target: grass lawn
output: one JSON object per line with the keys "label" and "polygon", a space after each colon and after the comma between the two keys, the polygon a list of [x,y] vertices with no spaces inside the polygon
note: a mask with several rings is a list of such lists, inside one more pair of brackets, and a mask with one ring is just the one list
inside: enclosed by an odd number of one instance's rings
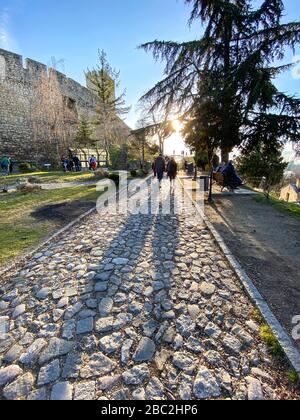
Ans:
{"label": "grass lawn", "polygon": [[40,241],[45,239],[54,232],[93,206],[99,196],[99,192],[97,192],[95,186],[82,186],[48,191],[44,190],[38,192],[26,194],[18,192],[6,194],[0,194],[0,265],[6,263],[10,258],[15,257]]}
{"label": "grass lawn", "polygon": [[53,171],[47,172],[36,172],[24,174],[14,174],[10,175],[6,178],[8,183],[8,185],[12,185],[16,184],[19,180],[23,178],[32,176],[36,177],[40,179],[42,183],[59,183],[79,181],[81,182],[86,181],[90,181],[94,179],[94,173],[87,171],[76,173],[75,172],[71,173],[65,173],[62,171]]}
{"label": "grass lawn", "polygon": [[258,195],[260,196],[255,197],[255,200],[260,203],[273,206],[279,211],[290,215],[300,220],[300,206],[293,204],[284,202],[272,196],[271,196],[268,201],[263,194]]}

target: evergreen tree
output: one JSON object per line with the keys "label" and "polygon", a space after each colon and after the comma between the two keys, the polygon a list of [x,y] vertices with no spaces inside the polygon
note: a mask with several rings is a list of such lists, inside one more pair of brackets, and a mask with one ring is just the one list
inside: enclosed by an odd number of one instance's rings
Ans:
{"label": "evergreen tree", "polygon": [[238,169],[242,175],[246,178],[249,183],[256,187],[262,186],[266,197],[269,198],[272,188],[280,183],[284,176],[284,172],[288,165],[284,160],[282,156],[282,148],[279,147],[277,150],[271,149],[266,145],[258,146],[249,152],[245,152],[238,158],[237,163]]}
{"label": "evergreen tree", "polygon": [[92,137],[93,133],[93,131],[90,125],[90,123],[86,116],[81,116],[80,121],[79,119],[78,127],[75,139],[76,144],[77,148],[81,150],[85,157],[86,162],[88,159],[86,149],[95,148],[97,143],[95,139]]}
{"label": "evergreen tree", "polygon": [[[165,78],[154,86],[144,97],[154,98],[156,107],[164,106],[170,109],[178,109],[188,119],[197,119],[191,125],[207,126],[214,144],[226,152],[231,151],[233,147],[242,145],[250,149],[262,142],[275,142],[274,147],[289,141],[300,142],[300,100],[279,91],[274,84],[274,78],[291,67],[290,65],[276,67],[273,63],[284,58],[287,47],[293,49],[300,40],[300,22],[282,24],[284,8],[282,0],[265,0],[258,8],[254,8],[252,0],[184,0],[193,7],[190,22],[200,21],[205,27],[204,35],[198,40],[183,43],[154,41],[141,46],[144,50],[153,52],[154,58],[166,61]],[[210,111],[205,113],[205,106],[208,102]],[[198,136],[198,143],[204,141]]]}
{"label": "evergreen tree", "polygon": [[113,146],[122,142],[123,141],[122,132],[119,127],[120,117],[126,115],[129,111],[131,107],[127,107],[125,101],[126,91],[116,97],[116,90],[120,84],[120,72],[118,72],[111,67],[109,63],[105,52],[98,50],[99,64],[93,70],[88,70],[86,74],[88,86],[95,94],[99,99],[99,104],[96,109],[97,114],[97,118],[94,122],[95,126],[97,126],[101,135],[100,142],[106,154],[106,164],[109,165],[109,151]]}
{"label": "evergreen tree", "polygon": [[81,148],[89,148],[95,146],[95,142],[96,142],[92,137],[93,132],[90,126],[90,124],[88,120],[85,116],[82,116],[79,121],[78,128],[75,139],[77,143],[77,145]]}

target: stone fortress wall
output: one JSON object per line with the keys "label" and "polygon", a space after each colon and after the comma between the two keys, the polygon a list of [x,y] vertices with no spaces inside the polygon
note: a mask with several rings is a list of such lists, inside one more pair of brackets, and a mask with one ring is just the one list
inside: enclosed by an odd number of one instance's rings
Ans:
{"label": "stone fortress wall", "polygon": [[[32,105],[36,100],[39,93],[37,90],[38,82],[44,78],[56,77],[57,85],[62,95],[70,100],[74,106],[77,121],[82,114],[91,119],[95,116],[95,109],[99,104],[98,100],[92,91],[54,69],[50,68],[43,64],[30,59],[25,59],[25,66],[23,66],[23,59],[20,55],[0,49],[0,155],[7,154],[11,155],[17,160],[45,161],[49,157],[43,155],[43,142],[46,141],[42,138],[36,138],[33,132],[33,124]],[[118,124],[125,142],[130,134],[130,129],[120,118]]]}

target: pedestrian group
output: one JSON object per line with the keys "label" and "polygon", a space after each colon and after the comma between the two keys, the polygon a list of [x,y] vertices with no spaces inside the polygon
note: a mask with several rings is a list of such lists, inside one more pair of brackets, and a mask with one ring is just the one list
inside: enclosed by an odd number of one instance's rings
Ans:
{"label": "pedestrian group", "polygon": [[158,179],[159,185],[160,189],[161,188],[161,184],[164,177],[164,175],[166,172],[170,182],[172,190],[175,186],[175,181],[177,177],[178,171],[178,165],[174,158],[172,157],[173,158],[164,157],[161,153],[156,159],[153,164],[152,169],[153,169],[154,177]]}

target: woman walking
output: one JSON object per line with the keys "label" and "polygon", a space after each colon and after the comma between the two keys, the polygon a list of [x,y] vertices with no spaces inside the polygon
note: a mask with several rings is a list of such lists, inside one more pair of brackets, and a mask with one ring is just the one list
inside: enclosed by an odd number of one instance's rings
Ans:
{"label": "woman walking", "polygon": [[162,154],[160,154],[155,161],[153,171],[159,182],[159,188],[161,188],[161,183],[163,179],[165,170],[166,170],[166,164]]}
{"label": "woman walking", "polygon": [[170,179],[171,187],[172,188],[176,187],[175,186],[175,182],[178,172],[178,166],[174,158],[171,158],[171,159],[168,164],[167,171],[168,178]]}
{"label": "woman walking", "polygon": [[4,174],[7,175],[9,174],[10,160],[11,159],[7,156],[3,156],[0,163],[1,168]]}

